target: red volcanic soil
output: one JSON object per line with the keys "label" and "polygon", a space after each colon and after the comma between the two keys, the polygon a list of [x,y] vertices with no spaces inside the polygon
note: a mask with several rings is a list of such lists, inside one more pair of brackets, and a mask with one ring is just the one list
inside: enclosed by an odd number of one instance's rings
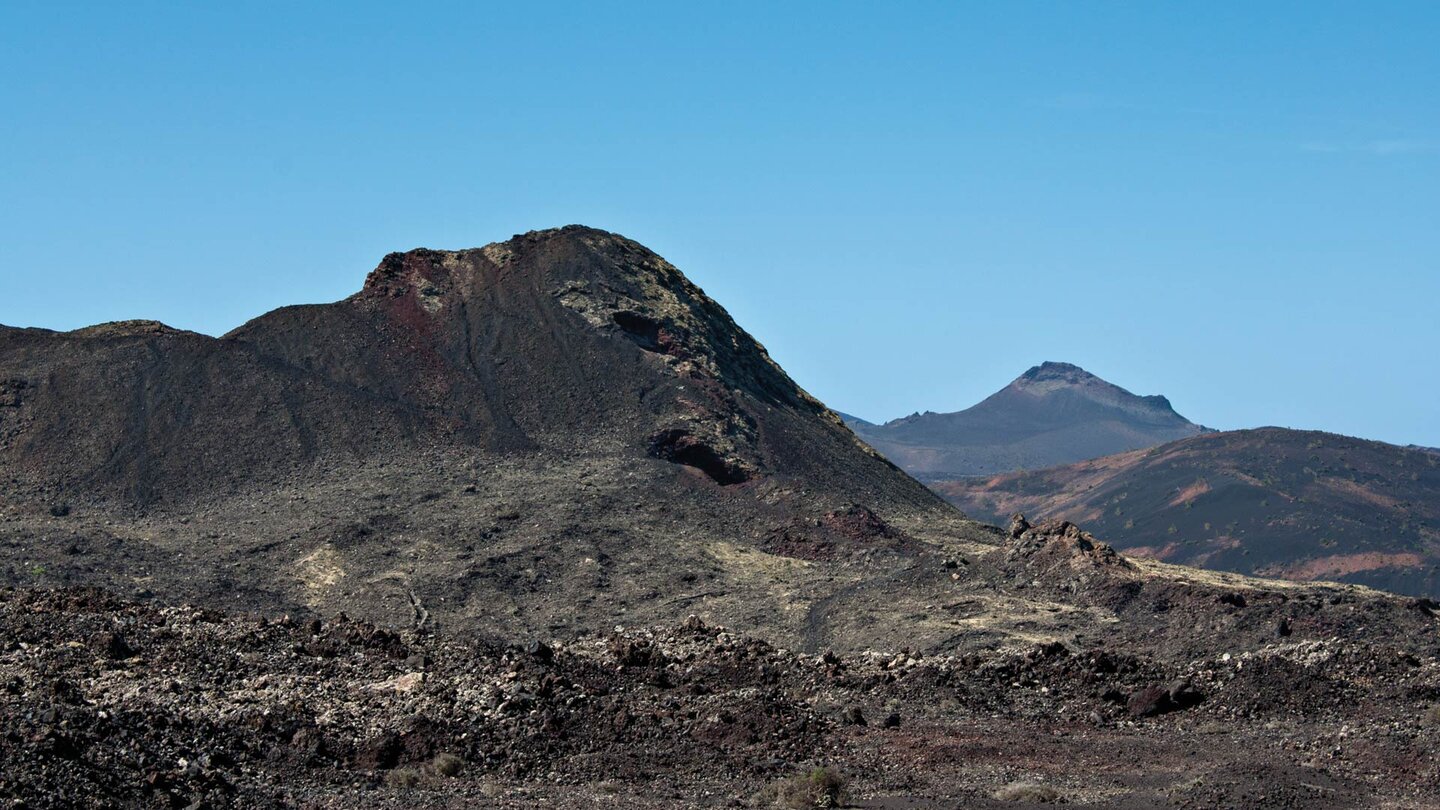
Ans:
{"label": "red volcanic soil", "polygon": [[1394,553],[1362,552],[1363,553],[1333,555],[1310,559],[1294,566],[1270,568],[1260,572],[1265,575],[1297,580],[1336,580],[1359,573],[1394,568],[1415,568],[1423,565],[1427,562],[1418,554],[1411,552]]}

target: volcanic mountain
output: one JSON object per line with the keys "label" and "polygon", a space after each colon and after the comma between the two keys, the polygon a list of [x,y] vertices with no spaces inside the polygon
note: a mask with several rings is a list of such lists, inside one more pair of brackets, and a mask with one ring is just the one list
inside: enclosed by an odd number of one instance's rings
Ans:
{"label": "volcanic mountain", "polygon": [[[1420,723],[1440,671],[1435,604],[1344,585],[1267,581],[1128,558],[1072,522],[1012,520],[1005,530],[973,522],[875,452],[791,380],[719,306],[656,254],[617,234],[571,226],[459,252],[418,250],[386,256],[355,295],[334,304],[281,308],[217,339],[140,321],[70,331],[0,328],[0,767],[0,800],[28,807],[452,807],[484,802],[499,807],[837,806],[837,768],[868,806],[985,807],[1062,798],[1089,807],[1412,807],[1433,805],[1438,729]],[[1020,447],[1039,448],[1043,437],[1090,437],[1106,421],[1197,430],[1156,401],[1144,408],[1071,367],[1042,367],[979,408]],[[1056,424],[1048,431],[1012,424],[1027,404]]]}
{"label": "volcanic mountain", "polygon": [[1039,468],[1146,447],[1201,433],[1206,430],[1177,414],[1164,396],[1137,396],[1072,364],[1047,362],[1030,369],[1001,390],[968,409],[952,413],[927,412],[876,425],[857,420],[849,422],[858,435],[910,473],[927,480]]}
{"label": "volcanic mountain", "polygon": [[4,328],[0,333],[0,373],[11,408],[0,459],[25,484],[42,487],[56,500],[106,495],[142,506],[181,502],[241,485],[272,483],[295,471],[363,461],[443,445],[479,454],[548,451],[582,455],[608,442],[638,456],[686,466],[721,486],[796,478],[831,494],[884,504],[927,505],[927,496],[856,442],[833,414],[795,385],[724,311],[663,260],[636,244],[598,231],[570,228],[521,236],[508,243],[455,253],[421,250],[387,256],[356,295],[337,304],[289,307],[261,316],[218,340],[148,322],[113,323],[69,333]]}
{"label": "volcanic mountain", "polygon": [[1421,448],[1409,448],[1318,432],[1267,428],[1200,435],[1158,447],[1042,470],[931,484],[946,497],[977,518],[998,520],[1016,511],[1081,522],[1129,554],[1215,569],[1298,580],[1323,579],[1352,582],[1414,595],[1440,597],[1440,456]]}
{"label": "volcanic mountain", "polygon": [[[208,603],[345,610],[380,620],[505,629],[559,627],[587,616],[669,615],[702,602],[768,626],[783,614],[764,572],[789,560],[848,558],[853,554],[914,558],[925,532],[972,538],[981,530],[854,437],[837,416],[798,387],[724,311],[671,265],[633,240],[574,225],[461,252],[418,250],[386,256],[355,295],[334,304],[283,307],[216,339],[150,322],[117,322],[66,333],[0,327],[0,505],[10,524],[0,534],[5,579],[22,584],[81,582]],[[812,638],[825,636],[819,616],[803,620]]]}

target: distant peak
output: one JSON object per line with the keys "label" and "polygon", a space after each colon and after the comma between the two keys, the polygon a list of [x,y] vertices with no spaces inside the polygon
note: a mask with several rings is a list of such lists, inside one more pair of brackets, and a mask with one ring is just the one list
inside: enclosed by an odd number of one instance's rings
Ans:
{"label": "distant peak", "polygon": [[1059,382],[1074,384],[1079,384],[1101,380],[1077,365],[1067,363],[1046,361],[1037,366],[1032,367],[1015,380],[1013,384],[1022,387],[1035,383]]}
{"label": "distant peak", "polygon": [[1175,412],[1168,398],[1162,395],[1138,396],[1073,364],[1047,361],[1031,368],[1011,383],[1001,394],[1007,391],[1045,400],[1056,395],[1082,397],[1092,402],[1134,413],[1146,413],[1168,419],[1187,421]]}

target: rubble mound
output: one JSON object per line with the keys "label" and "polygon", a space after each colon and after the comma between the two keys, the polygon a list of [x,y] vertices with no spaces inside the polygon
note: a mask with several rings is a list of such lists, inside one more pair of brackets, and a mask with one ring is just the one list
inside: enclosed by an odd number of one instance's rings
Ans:
{"label": "rubble mound", "polygon": [[1052,520],[1033,527],[1022,514],[1017,513],[1011,519],[1007,532],[1013,542],[1008,546],[1007,559],[1034,558],[1038,554],[1064,557],[1079,561],[1083,565],[1118,567],[1133,569],[1133,565],[1107,544],[1099,541],[1092,535],[1069,521]]}
{"label": "rubble mound", "polygon": [[1136,571],[1135,565],[1107,545],[1069,521],[1053,520],[1032,526],[1023,514],[1016,513],[1011,519],[1006,533],[1008,541],[997,554],[1002,557],[997,566],[1011,575],[1074,593],[1091,588],[1098,584],[1112,584],[1119,578]]}

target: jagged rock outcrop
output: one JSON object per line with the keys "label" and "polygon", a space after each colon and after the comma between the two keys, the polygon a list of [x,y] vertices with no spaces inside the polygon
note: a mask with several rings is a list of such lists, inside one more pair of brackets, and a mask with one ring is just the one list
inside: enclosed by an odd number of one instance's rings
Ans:
{"label": "jagged rock outcrop", "polygon": [[1009,539],[1001,552],[1004,556],[997,566],[1023,584],[1029,584],[1078,593],[1100,584],[1111,585],[1119,577],[1135,573],[1136,567],[1112,548],[1068,521],[1054,520],[1032,525],[1023,514],[1012,515],[1006,534]]}

